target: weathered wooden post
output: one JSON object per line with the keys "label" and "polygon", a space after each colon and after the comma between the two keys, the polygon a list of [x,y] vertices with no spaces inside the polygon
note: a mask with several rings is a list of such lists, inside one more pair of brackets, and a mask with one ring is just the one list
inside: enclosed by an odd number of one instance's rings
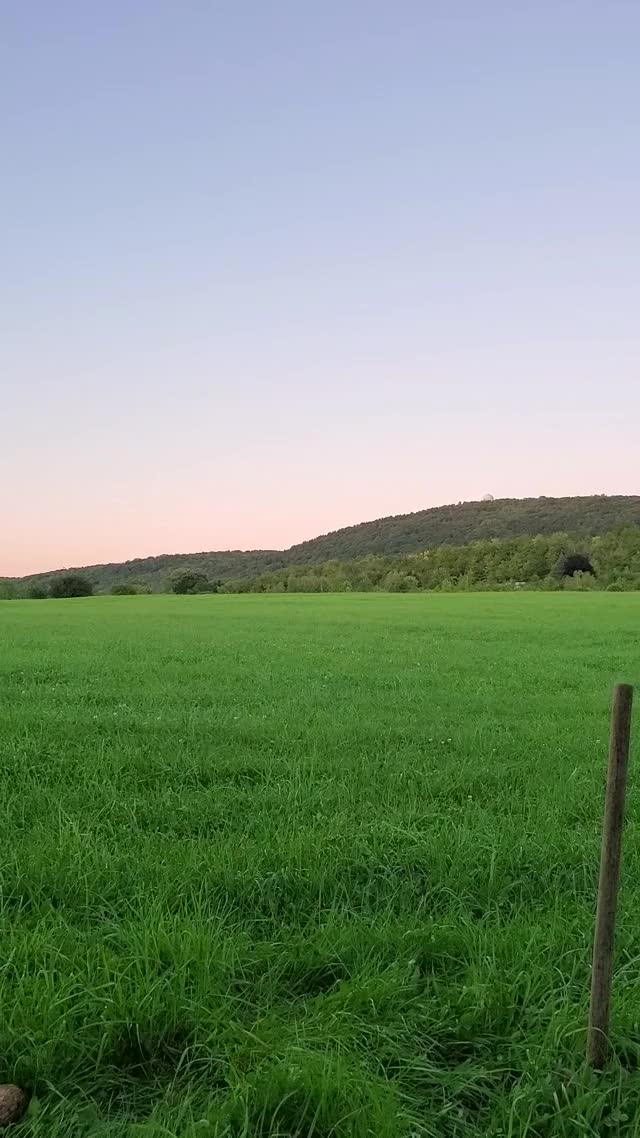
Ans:
{"label": "weathered wooden post", "polygon": [[608,766],[593,955],[592,980],[587,1049],[587,1064],[596,1069],[603,1069],[607,1058],[616,908],[619,883],[627,769],[628,765],[633,688],[626,683],[615,686],[612,706]]}

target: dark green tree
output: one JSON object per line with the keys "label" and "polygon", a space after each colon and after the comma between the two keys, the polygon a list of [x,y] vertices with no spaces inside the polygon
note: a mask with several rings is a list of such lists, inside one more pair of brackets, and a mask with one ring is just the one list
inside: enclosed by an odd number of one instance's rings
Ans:
{"label": "dark green tree", "polygon": [[41,582],[37,581],[33,582],[27,587],[25,595],[27,599],[40,600],[45,599],[49,596],[49,592],[45,584]]}
{"label": "dark green tree", "polygon": [[586,554],[580,552],[566,555],[560,561],[557,567],[558,575],[564,577],[572,577],[578,573],[593,574],[594,570],[590,560]]}
{"label": "dark green tree", "polygon": [[78,574],[63,574],[52,579],[49,591],[51,597],[56,599],[85,597],[92,596],[94,591],[92,582],[89,579]]}
{"label": "dark green tree", "polygon": [[217,592],[217,587],[208,578],[204,573],[194,570],[178,570],[171,575],[169,579],[169,588],[171,592],[181,595],[190,595],[206,593]]}

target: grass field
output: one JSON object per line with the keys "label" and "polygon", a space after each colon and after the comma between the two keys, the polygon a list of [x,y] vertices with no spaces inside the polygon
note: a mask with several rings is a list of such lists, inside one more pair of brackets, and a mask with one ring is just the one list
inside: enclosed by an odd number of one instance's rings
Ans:
{"label": "grass field", "polygon": [[613,1064],[603,1076],[588,1075],[582,1067],[610,690],[615,679],[639,680],[640,596],[620,594],[143,598],[0,604],[0,760],[2,772],[0,1014],[0,1081],[17,1081],[36,1092],[30,1113],[16,1134],[52,1138],[64,1135],[313,1138],[491,1138],[640,1135],[640,781],[632,763],[617,952]]}

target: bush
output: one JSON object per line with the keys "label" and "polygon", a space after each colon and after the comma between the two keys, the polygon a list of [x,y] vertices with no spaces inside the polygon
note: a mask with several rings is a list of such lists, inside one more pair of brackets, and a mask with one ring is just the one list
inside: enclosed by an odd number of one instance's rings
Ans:
{"label": "bush", "polygon": [[412,574],[406,574],[403,578],[400,585],[400,591],[405,592],[411,592],[419,590],[419,580]]}
{"label": "bush", "polygon": [[382,587],[385,591],[392,592],[399,592],[403,590],[404,575],[399,570],[391,570],[386,575],[382,583]]}
{"label": "bush", "polygon": [[92,596],[94,591],[92,582],[85,577],[74,574],[64,574],[53,579],[50,584],[50,596],[56,599],[84,597]]}
{"label": "bush", "polygon": [[112,596],[123,596],[150,595],[152,591],[149,585],[144,582],[117,582],[112,586],[110,591]]}
{"label": "bush", "polygon": [[620,592],[624,591],[623,585],[618,581],[613,581],[606,587],[606,591]]}
{"label": "bush", "polygon": [[172,574],[169,580],[169,590],[175,594],[182,595],[190,595],[214,592],[217,592],[217,586],[211,582],[209,580],[204,573],[193,570],[178,570]]}
{"label": "bush", "polygon": [[593,567],[587,555],[580,553],[574,553],[563,556],[557,566],[557,572],[560,577],[573,577],[577,574],[586,574],[595,575]]}
{"label": "bush", "polygon": [[570,591],[584,591],[596,588],[596,581],[593,575],[582,571],[578,571],[573,574],[563,578],[563,589]]}

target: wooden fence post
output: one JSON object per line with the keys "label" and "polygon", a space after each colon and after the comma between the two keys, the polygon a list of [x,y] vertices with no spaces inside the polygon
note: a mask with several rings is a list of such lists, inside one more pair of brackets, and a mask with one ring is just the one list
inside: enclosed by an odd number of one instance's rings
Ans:
{"label": "wooden fence post", "polygon": [[619,882],[627,768],[628,764],[633,688],[626,684],[617,684],[614,690],[611,721],[608,767],[593,956],[591,995],[587,1049],[587,1064],[596,1069],[602,1069],[607,1060],[609,1019],[613,966],[613,953],[617,899]]}

